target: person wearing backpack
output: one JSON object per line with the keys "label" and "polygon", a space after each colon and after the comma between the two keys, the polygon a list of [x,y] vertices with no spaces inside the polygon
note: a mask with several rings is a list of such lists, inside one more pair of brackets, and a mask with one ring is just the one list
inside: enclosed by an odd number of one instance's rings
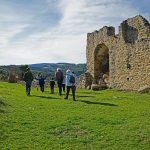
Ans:
{"label": "person wearing backpack", "polygon": [[67,87],[66,91],[66,95],[64,99],[68,99],[69,93],[71,88],[72,91],[73,101],[76,101],[75,94],[76,90],[76,86],[77,82],[76,75],[71,72],[72,71],[68,69],[66,72],[66,87]]}

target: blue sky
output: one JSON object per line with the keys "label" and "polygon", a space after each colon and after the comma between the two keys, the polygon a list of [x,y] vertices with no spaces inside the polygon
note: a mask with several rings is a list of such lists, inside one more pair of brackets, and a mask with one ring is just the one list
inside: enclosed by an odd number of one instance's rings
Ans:
{"label": "blue sky", "polygon": [[88,32],[93,32],[94,30],[98,30],[105,25],[110,26],[114,26],[118,31],[118,27],[122,21],[126,19],[134,16],[139,14],[145,17],[150,22],[150,10],[149,8],[150,4],[150,0],[0,0],[0,65],[15,64],[22,64],[41,63],[45,62],[50,63],[64,62],[77,63],[86,63],[86,37]]}

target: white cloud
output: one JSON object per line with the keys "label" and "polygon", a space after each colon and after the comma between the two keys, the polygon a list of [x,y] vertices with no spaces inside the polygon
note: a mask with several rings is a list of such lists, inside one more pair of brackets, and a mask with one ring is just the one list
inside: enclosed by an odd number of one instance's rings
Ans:
{"label": "white cloud", "polygon": [[21,33],[25,27],[26,27],[28,26],[24,24],[20,25],[22,24],[18,25],[12,25],[8,27],[7,26],[3,27],[3,30],[0,30],[0,43],[1,47],[6,45],[9,44],[9,40],[13,38],[16,34]]}
{"label": "white cloud", "polygon": [[[123,20],[133,16],[139,14],[138,10],[132,7],[129,1],[119,0],[78,0],[57,0],[59,1],[51,0],[46,0],[49,8],[45,8],[50,14],[54,11],[58,11],[60,17],[55,26],[48,27],[43,31],[39,31],[40,26],[48,22],[39,21],[35,20],[32,19],[39,18],[38,15],[43,12],[43,5],[41,10],[36,10],[32,15],[32,11],[30,10],[31,15],[28,13],[21,13],[25,16],[14,14],[9,14],[5,13],[8,17],[4,19],[0,14],[0,20],[10,20],[11,22],[13,17],[13,21],[17,21],[17,24],[9,24],[6,28],[1,26],[0,27],[0,43],[2,43],[0,46],[0,65],[5,64],[21,64],[28,63],[51,62],[67,62],[82,63],[87,61],[85,57],[86,53],[86,36],[87,32],[91,32],[95,30],[99,30],[103,26],[107,25],[117,27]],[[15,37],[20,33],[20,39]],[[36,21],[40,23],[35,26]],[[32,33],[32,27],[35,30]],[[146,12],[145,15],[150,16]],[[23,33],[24,37],[21,36]]]}

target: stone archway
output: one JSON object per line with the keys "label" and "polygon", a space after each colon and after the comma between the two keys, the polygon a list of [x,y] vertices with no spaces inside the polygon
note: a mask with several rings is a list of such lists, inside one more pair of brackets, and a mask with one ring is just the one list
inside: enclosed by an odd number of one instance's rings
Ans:
{"label": "stone archway", "polygon": [[95,83],[98,84],[99,84],[99,79],[102,78],[103,75],[105,74],[109,74],[109,51],[108,47],[104,44],[100,44],[95,48],[94,55],[94,75]]}

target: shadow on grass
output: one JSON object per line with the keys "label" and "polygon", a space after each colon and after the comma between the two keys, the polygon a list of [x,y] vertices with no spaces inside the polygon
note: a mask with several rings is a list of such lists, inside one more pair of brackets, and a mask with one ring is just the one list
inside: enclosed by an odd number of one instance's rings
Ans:
{"label": "shadow on grass", "polygon": [[83,96],[77,96],[78,98],[85,97],[95,97],[93,96],[85,96],[81,95]]}
{"label": "shadow on grass", "polygon": [[88,104],[95,104],[99,105],[112,106],[119,106],[114,104],[109,103],[97,102],[88,101],[84,100],[80,100],[76,102],[82,102]]}
{"label": "shadow on grass", "polygon": [[47,99],[59,99],[59,98],[47,96],[41,96],[33,95],[30,97],[35,97]]}
{"label": "shadow on grass", "polygon": [[91,93],[95,93],[89,90],[86,91],[82,92],[84,91],[79,91],[76,93],[83,93],[81,94],[85,93],[90,95]]}

